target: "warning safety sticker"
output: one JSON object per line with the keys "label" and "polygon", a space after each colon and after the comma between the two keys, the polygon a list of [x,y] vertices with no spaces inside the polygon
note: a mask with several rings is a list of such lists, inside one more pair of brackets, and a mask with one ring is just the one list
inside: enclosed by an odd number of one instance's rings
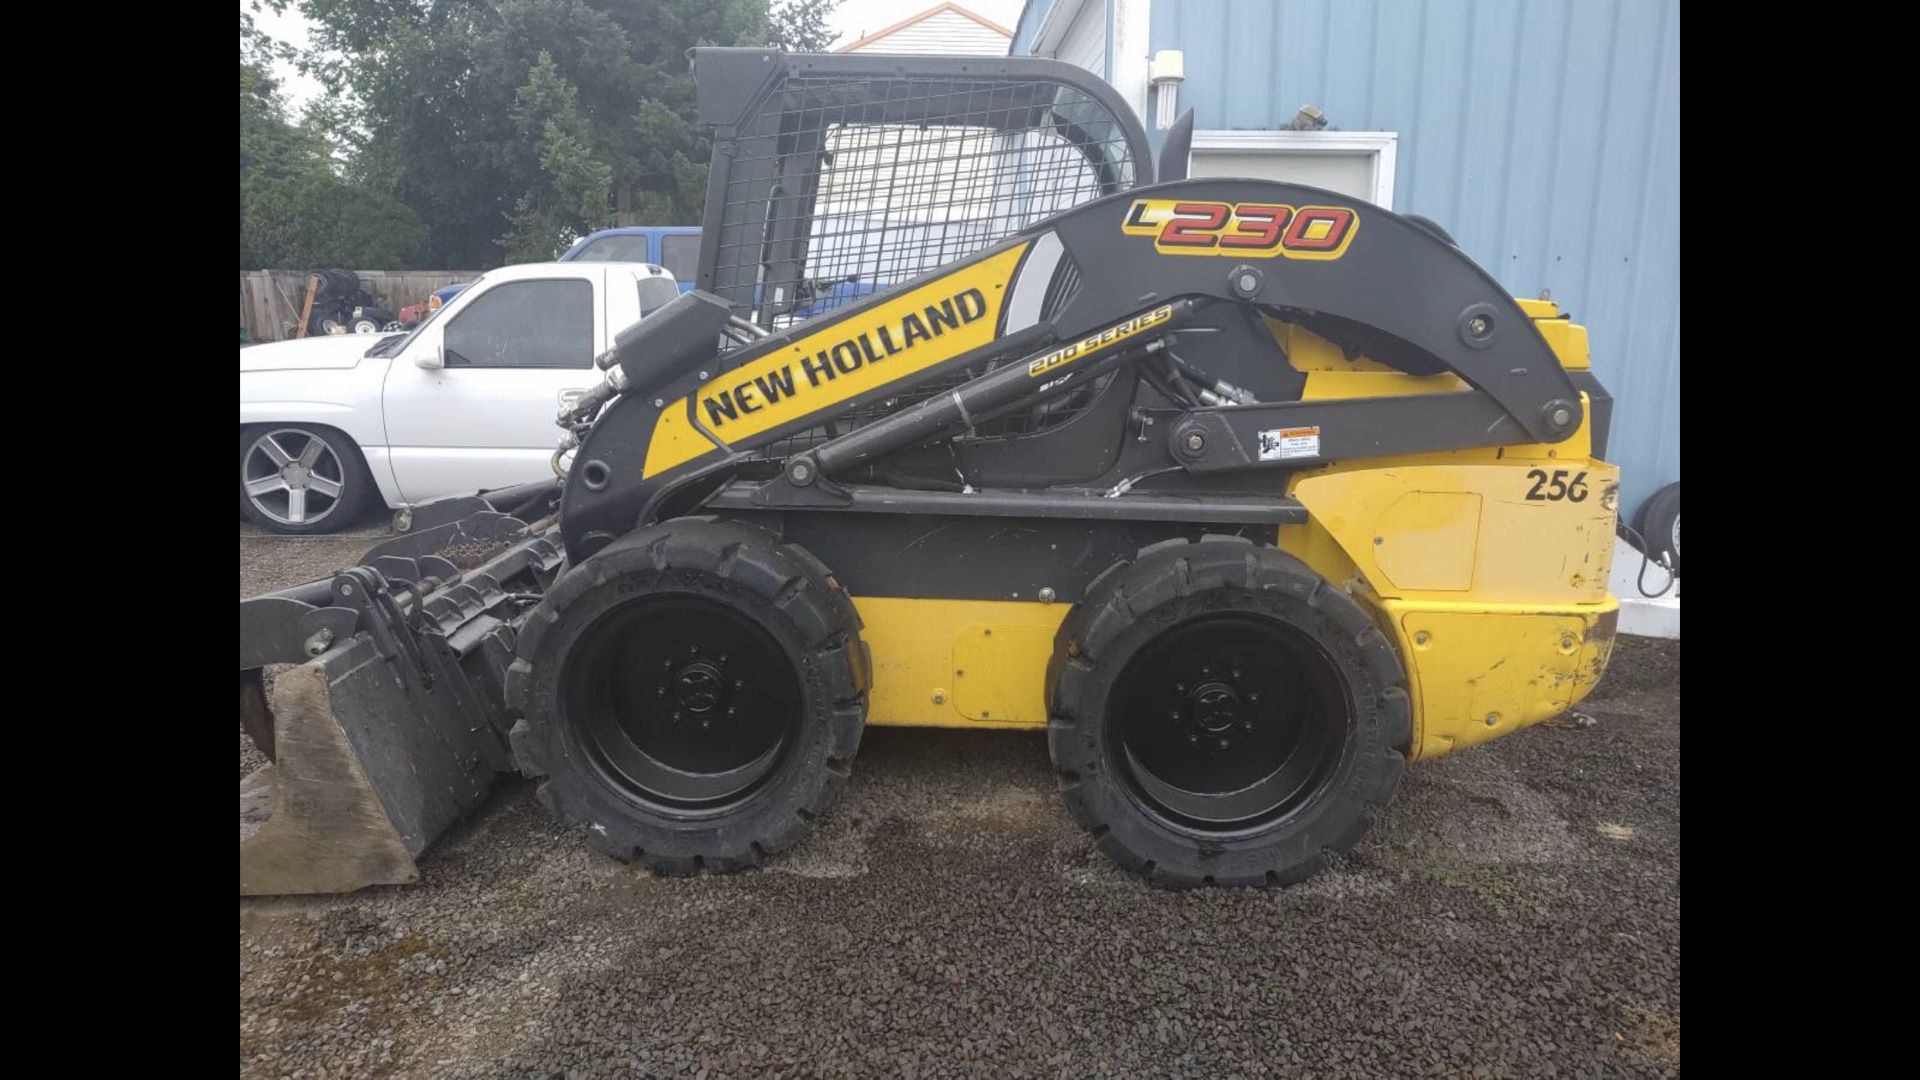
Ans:
{"label": "warning safety sticker", "polygon": [[1320,452],[1320,426],[1310,426],[1264,430],[1259,433],[1259,459],[1263,461],[1318,457]]}

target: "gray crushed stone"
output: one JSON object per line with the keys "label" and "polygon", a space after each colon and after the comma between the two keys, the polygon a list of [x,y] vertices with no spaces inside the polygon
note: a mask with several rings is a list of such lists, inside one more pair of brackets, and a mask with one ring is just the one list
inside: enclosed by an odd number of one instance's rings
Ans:
{"label": "gray crushed stone", "polygon": [[[1604,685],[1572,716],[1411,769],[1387,815],[1354,853],[1306,884],[1287,890],[1156,891],[1113,869],[1059,807],[1042,735],[869,729],[847,791],[815,836],[759,872],[669,880],[605,859],[548,820],[528,783],[512,781],[422,861],[422,882],[343,897],[251,899],[240,903],[240,1060],[242,1077],[947,1076],[1084,1076],[1677,1074],[1679,1070],[1679,643],[1623,638]],[[242,595],[303,581],[349,563],[379,532],[340,539],[242,538]]]}

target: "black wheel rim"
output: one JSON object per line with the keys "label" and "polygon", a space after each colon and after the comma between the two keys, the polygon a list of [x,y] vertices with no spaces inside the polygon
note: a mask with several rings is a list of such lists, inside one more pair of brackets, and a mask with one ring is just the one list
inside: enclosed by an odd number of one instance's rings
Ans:
{"label": "black wheel rim", "polygon": [[1242,613],[1199,616],[1165,630],[1135,654],[1116,679],[1107,711],[1116,766],[1133,794],[1152,814],[1183,828],[1212,833],[1235,833],[1264,826],[1303,808],[1327,785],[1343,755],[1352,723],[1351,699],[1331,658],[1304,633],[1275,620]]}
{"label": "black wheel rim", "polygon": [[802,708],[801,688],[793,661],[769,632],[737,609],[702,597],[674,594],[650,597],[623,605],[602,617],[573,650],[562,676],[564,718],[604,778],[632,799],[682,811],[723,812],[752,796],[772,776],[796,739]]}

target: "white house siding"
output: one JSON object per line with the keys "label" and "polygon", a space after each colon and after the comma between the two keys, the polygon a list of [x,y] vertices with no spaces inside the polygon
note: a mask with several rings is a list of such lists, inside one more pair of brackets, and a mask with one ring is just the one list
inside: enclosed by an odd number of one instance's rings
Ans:
{"label": "white house siding", "polygon": [[899,54],[961,55],[1002,56],[1007,54],[1010,37],[956,12],[943,12],[890,33],[861,40],[847,47],[845,51]]}
{"label": "white house siding", "polygon": [[1057,58],[1084,68],[1103,78],[1107,75],[1105,63],[1107,26],[1106,0],[1085,0],[1066,29],[1056,51]]}

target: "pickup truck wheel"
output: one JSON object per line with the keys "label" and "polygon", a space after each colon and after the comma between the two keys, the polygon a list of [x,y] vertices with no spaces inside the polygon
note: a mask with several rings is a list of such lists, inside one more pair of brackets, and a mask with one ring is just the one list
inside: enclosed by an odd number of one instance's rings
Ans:
{"label": "pickup truck wheel", "polygon": [[355,445],[339,432],[319,426],[282,424],[242,427],[240,442],[240,499],[242,513],[269,531],[285,534],[309,534],[331,532],[354,522],[374,493],[372,479]]}

